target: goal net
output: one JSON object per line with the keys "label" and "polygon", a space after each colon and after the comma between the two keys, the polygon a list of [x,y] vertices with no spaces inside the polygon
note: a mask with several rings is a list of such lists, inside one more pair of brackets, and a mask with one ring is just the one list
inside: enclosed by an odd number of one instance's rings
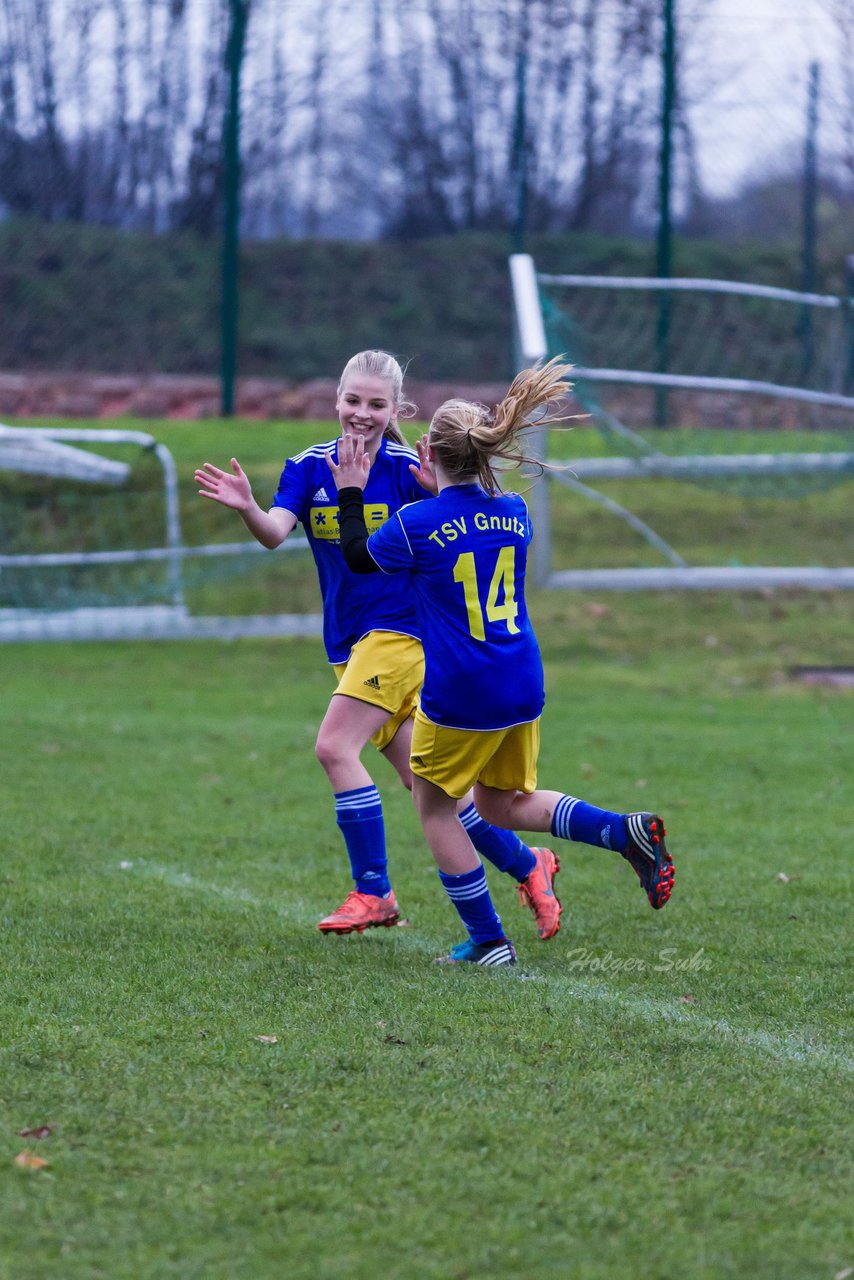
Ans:
{"label": "goal net", "polygon": [[[554,432],[537,446],[550,463],[550,483],[535,487],[538,525],[547,532],[535,553],[537,577],[554,585],[642,586],[854,586],[851,505],[854,482],[854,310],[851,300],[726,281],[600,277],[538,273],[528,254],[510,259],[519,364],[564,352],[575,364],[575,399],[584,424],[596,427],[601,442],[593,457],[573,457],[573,433]],[[573,493],[576,505],[593,503],[604,573],[555,571],[561,543],[549,536],[552,497],[558,487]],[[692,519],[674,529],[668,515],[677,487],[693,486]]]}
{"label": "goal net", "polygon": [[[93,429],[0,428],[0,641],[263,635],[318,635],[320,627],[316,601],[304,588],[307,551],[301,539],[289,539],[280,552],[269,553],[248,537],[243,542],[188,545],[183,535],[176,466],[168,447],[143,432]],[[270,614],[270,602],[278,598],[291,600],[300,613]]]}

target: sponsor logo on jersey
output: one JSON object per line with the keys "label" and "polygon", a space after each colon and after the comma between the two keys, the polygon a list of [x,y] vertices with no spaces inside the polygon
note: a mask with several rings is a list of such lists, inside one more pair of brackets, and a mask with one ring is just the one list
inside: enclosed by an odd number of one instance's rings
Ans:
{"label": "sponsor logo on jersey", "polygon": [[[319,505],[310,507],[309,516],[310,535],[319,540],[339,541],[339,510],[337,505]],[[389,518],[388,504],[366,504],[364,508],[365,521],[369,533],[375,531]]]}

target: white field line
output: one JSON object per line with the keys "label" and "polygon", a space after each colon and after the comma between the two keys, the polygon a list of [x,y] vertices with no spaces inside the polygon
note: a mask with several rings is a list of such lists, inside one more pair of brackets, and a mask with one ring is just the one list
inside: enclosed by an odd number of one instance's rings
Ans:
{"label": "white field line", "polygon": [[315,924],[318,918],[317,913],[302,900],[294,898],[290,893],[280,901],[263,900],[255,897],[246,889],[220,885],[200,879],[176,868],[154,863],[142,858],[119,863],[116,869],[123,873],[154,880],[172,887],[219,898],[221,900],[264,910],[284,919],[293,919],[302,922],[310,921]]}
{"label": "white field line", "polygon": [[[849,1074],[854,1073],[854,1058],[842,1050],[820,1041],[807,1039],[795,1032],[777,1033],[733,1025],[725,1019],[705,1017],[693,1009],[689,1012],[674,1008],[671,1002],[647,996],[635,996],[609,987],[604,981],[596,983],[567,977],[529,973],[519,967],[518,976],[523,979],[546,985],[564,1000],[608,1005],[651,1023],[667,1022],[697,1041],[728,1041],[743,1050],[752,1050],[782,1062],[812,1067],[819,1065]],[[302,900],[288,896],[279,903],[257,898],[246,889],[220,885],[199,879],[186,872],[142,859],[119,863],[117,870],[158,881],[174,887],[271,912],[280,918],[316,925],[318,913]],[[443,945],[425,935],[409,934],[406,942],[416,950],[436,955]]]}
{"label": "white field line", "polygon": [[810,1066],[821,1065],[848,1073],[854,1073],[854,1058],[843,1050],[817,1040],[808,1039],[796,1032],[777,1033],[734,1025],[725,1019],[706,1017],[694,1010],[677,1009],[668,1001],[646,996],[635,996],[610,988],[606,984],[549,975],[537,979],[555,989],[568,999],[608,1004],[649,1022],[667,1022],[686,1032],[689,1038],[697,1040],[727,1041],[743,1049],[755,1050],[784,1062]]}
{"label": "white field line", "polygon": [[[293,895],[290,891],[279,900],[257,898],[246,889],[220,885],[200,879],[186,872],[141,858],[112,865],[118,872],[157,881],[175,888],[217,898],[222,901],[252,907],[274,915],[283,920],[292,921],[314,929],[321,916],[316,907]],[[420,938],[416,941],[416,949],[432,950],[429,942]],[[374,935],[385,931],[366,931],[362,939],[367,941]]]}

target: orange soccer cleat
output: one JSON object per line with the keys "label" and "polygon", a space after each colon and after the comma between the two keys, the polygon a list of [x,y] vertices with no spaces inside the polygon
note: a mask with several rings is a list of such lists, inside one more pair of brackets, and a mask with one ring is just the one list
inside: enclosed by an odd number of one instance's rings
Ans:
{"label": "orange soccer cleat", "polygon": [[518,885],[519,903],[530,908],[534,913],[538,935],[541,940],[547,940],[555,936],[560,927],[561,904],[554,891],[554,879],[561,868],[559,859],[550,849],[534,847],[532,851],[536,858],[536,864],[525,881]]}
{"label": "orange soccer cleat", "polygon": [[353,890],[347,896],[343,904],[328,916],[319,922],[318,929],[325,933],[348,934],[355,931],[360,933],[369,928],[394,926],[400,918],[400,911],[393,892],[386,898],[374,896]]}

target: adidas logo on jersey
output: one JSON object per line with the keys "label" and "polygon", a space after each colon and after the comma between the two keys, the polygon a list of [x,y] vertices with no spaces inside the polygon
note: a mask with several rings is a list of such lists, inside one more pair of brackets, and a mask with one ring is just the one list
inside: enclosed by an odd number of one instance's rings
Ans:
{"label": "adidas logo on jersey", "polygon": [[321,487],[314,495],[312,501],[329,502],[329,497],[324,487]]}
{"label": "adidas logo on jersey", "polygon": [[373,676],[363,681],[364,685],[377,690],[380,690],[380,684],[378,676]]}

